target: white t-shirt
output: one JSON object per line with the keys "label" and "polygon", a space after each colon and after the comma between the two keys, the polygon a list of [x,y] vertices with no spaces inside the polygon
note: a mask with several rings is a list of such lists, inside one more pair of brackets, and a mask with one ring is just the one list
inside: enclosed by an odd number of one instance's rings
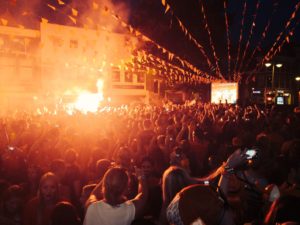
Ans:
{"label": "white t-shirt", "polygon": [[99,201],[90,205],[87,210],[84,221],[84,225],[130,225],[134,219],[135,217],[135,208],[134,204],[130,201],[127,201],[119,205],[114,207],[110,205],[103,201]]}

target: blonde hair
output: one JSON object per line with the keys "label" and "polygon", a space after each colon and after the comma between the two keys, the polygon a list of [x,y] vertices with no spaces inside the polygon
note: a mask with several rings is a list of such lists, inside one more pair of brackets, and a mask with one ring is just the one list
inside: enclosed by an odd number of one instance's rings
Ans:
{"label": "blonde hair", "polygon": [[41,192],[41,189],[46,180],[53,180],[55,184],[56,192],[55,198],[54,200],[55,202],[58,201],[59,197],[59,184],[57,176],[54,173],[50,172],[46,172],[41,178],[39,184],[38,192],[37,195],[39,202],[40,205],[44,205],[44,199]]}

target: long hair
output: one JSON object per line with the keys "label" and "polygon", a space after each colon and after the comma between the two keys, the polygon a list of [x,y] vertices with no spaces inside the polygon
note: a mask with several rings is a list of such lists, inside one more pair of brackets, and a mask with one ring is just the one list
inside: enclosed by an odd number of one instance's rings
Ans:
{"label": "long hair", "polygon": [[127,188],[129,179],[126,170],[122,168],[110,168],[105,174],[103,180],[103,192],[104,198],[109,205],[115,206],[124,202],[124,197],[123,195]]}
{"label": "long hair", "polygon": [[185,170],[179,167],[175,166],[171,166],[164,172],[163,177],[162,189],[163,193],[163,201],[165,205],[168,205],[178,192],[183,188],[189,185],[193,184],[193,180]]}
{"label": "long hair", "polygon": [[55,196],[54,203],[56,203],[58,201],[59,197],[59,184],[57,176],[54,173],[50,172],[46,172],[41,178],[39,184],[38,191],[37,195],[39,203],[40,206],[43,207],[45,206],[45,200],[41,192],[42,187],[46,180],[53,180],[55,184]]}

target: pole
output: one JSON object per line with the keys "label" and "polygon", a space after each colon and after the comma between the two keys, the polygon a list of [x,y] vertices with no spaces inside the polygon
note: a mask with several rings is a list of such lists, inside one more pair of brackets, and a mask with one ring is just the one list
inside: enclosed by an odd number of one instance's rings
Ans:
{"label": "pole", "polygon": [[276,65],[272,64],[272,90],[274,90],[274,82],[275,70],[275,66]]}

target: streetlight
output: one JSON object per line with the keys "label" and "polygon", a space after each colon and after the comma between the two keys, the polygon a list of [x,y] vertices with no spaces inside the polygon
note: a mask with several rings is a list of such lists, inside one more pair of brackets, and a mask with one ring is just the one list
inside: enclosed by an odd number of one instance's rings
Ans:
{"label": "streetlight", "polygon": [[275,64],[269,63],[265,63],[265,65],[267,68],[271,66],[272,66],[272,90],[274,90],[274,82],[275,70],[275,66],[278,68],[280,68],[284,65],[280,63]]}

